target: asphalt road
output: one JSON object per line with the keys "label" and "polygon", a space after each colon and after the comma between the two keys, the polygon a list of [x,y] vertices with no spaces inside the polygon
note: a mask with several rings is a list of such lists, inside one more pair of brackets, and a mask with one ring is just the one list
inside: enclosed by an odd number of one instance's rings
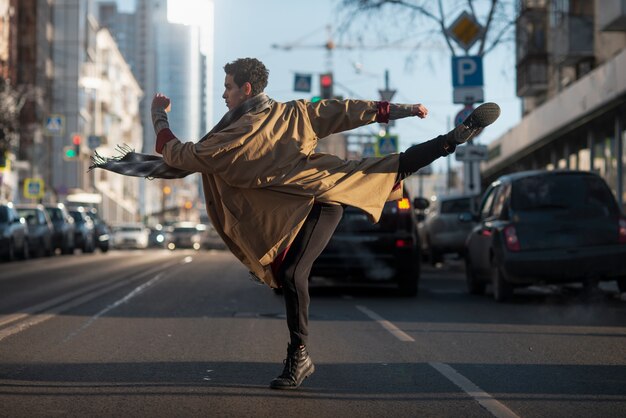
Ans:
{"label": "asphalt road", "polygon": [[288,339],[281,296],[250,281],[244,268],[226,251],[207,252],[147,250],[68,256],[0,264],[0,417],[74,416],[79,417],[412,417],[421,416],[444,417],[614,417],[626,415],[626,304],[610,284],[587,296],[576,288],[535,288],[518,293],[509,303],[499,304],[487,296],[469,296],[465,291],[461,263],[451,261],[440,268],[424,267],[418,298],[399,297],[393,289],[331,285],[323,280],[313,280],[309,350],[317,370],[297,391],[277,391],[267,388],[271,379],[280,373]]}

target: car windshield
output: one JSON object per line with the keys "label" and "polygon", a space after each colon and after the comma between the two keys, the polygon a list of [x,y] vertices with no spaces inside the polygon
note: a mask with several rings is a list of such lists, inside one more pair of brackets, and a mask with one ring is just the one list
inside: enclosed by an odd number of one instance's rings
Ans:
{"label": "car windshield", "polygon": [[31,225],[36,225],[37,223],[37,211],[33,209],[18,209],[18,212],[19,216],[25,218],[28,224]]}
{"label": "car windshield", "polygon": [[601,213],[607,216],[617,216],[618,209],[610,190],[602,180],[594,176],[584,175],[545,175],[529,177],[521,179],[514,184],[512,196],[512,209],[521,211],[548,210],[573,210],[577,211],[584,209],[588,214],[590,210],[596,213]]}
{"label": "car windshield", "polygon": [[142,227],[138,226],[123,226],[116,228],[117,231],[124,232],[140,232],[144,229]]}
{"label": "car windshield", "polygon": [[468,197],[469,198],[463,198],[447,200],[441,202],[441,214],[455,213],[470,212],[473,210],[472,205],[472,199]]}
{"label": "car windshield", "polygon": [[46,209],[52,221],[59,221],[64,219],[63,216],[62,210],[58,208],[46,208]]}
{"label": "car windshield", "polygon": [[196,232],[198,231],[197,228],[193,227],[175,227],[173,230],[173,232],[185,233],[192,232]]}
{"label": "car windshield", "polygon": [[73,211],[69,213],[72,216],[76,223],[84,223],[84,220],[80,212],[75,212]]}

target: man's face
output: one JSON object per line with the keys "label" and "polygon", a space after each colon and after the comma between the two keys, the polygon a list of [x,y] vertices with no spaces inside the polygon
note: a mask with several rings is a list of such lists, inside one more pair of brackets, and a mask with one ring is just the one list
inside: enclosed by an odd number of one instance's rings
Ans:
{"label": "man's face", "polygon": [[225,100],[227,106],[229,110],[236,108],[250,97],[250,83],[245,83],[240,87],[235,83],[233,75],[226,74],[224,86],[225,86],[225,90],[222,96]]}

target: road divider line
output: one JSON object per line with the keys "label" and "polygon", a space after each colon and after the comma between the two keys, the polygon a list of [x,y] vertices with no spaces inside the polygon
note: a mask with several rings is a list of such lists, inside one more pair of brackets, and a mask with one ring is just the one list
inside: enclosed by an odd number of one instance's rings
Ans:
{"label": "road divider line", "polygon": [[[494,416],[500,418],[519,418],[519,416],[468,379],[453,368],[447,364],[435,362],[427,363],[461,389],[480,404],[484,408]],[[389,321],[385,319],[375,312],[362,305],[356,305],[356,308],[375,321],[401,341],[410,342],[415,342],[414,339]]]}
{"label": "road divider line", "polygon": [[94,323],[96,320],[108,312],[114,309],[122,304],[127,302],[164,277],[164,272],[161,272],[154,277],[150,280],[138,286],[122,298],[109,305],[94,315],[78,329],[67,336],[63,341],[66,342],[74,337]]}
{"label": "road divider line", "polygon": [[140,280],[159,271],[162,271],[179,264],[179,261],[168,263],[162,266],[157,266],[144,272],[139,273],[136,277],[124,277],[109,285],[102,286],[98,286],[94,289],[85,292],[73,292],[81,295],[76,297],[76,294],[72,294],[72,299],[63,298],[62,303],[46,310],[35,311],[35,308],[45,305],[51,305],[53,301],[60,302],[56,298],[48,302],[37,305],[26,310],[36,312],[35,316],[31,313],[27,314],[17,314],[23,320],[4,329],[0,330],[0,341],[10,336],[23,331],[33,326],[55,317],[57,314],[74,308],[119,288],[127,285],[132,282]]}
{"label": "road divider line", "polygon": [[[62,295],[41,303],[21,310],[23,312],[7,315],[0,315],[0,327],[12,323],[29,316],[30,315],[44,311],[59,304],[63,303],[81,295],[103,287],[107,286],[107,282],[103,283],[97,283]],[[123,281],[128,279],[129,277],[132,278],[132,275],[126,275],[119,279]],[[164,267],[159,266],[148,271],[157,271]]]}
{"label": "road divider line", "polygon": [[500,418],[518,418],[520,417],[503,404],[495,399],[449,365],[444,363],[430,362],[429,365],[439,372],[445,377],[465,392],[480,404],[484,408],[494,416]]}
{"label": "road divider line", "polygon": [[399,340],[405,342],[415,342],[414,338],[407,334],[392,323],[366,307],[360,305],[356,305],[356,308],[362,312],[370,318],[375,321],[394,336]]}

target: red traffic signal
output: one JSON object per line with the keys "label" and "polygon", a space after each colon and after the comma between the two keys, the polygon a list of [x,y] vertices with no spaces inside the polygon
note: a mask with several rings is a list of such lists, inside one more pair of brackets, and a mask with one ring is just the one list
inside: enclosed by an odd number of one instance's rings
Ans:
{"label": "red traffic signal", "polygon": [[332,82],[333,82],[331,74],[322,74],[320,77],[320,85],[323,87],[327,88],[332,86]]}
{"label": "red traffic signal", "polygon": [[82,138],[81,137],[79,134],[74,134],[72,137],[72,141],[73,145],[79,146],[81,143]]}
{"label": "red traffic signal", "polygon": [[320,94],[323,99],[329,99],[333,97],[333,77],[332,73],[325,73],[320,75]]}

